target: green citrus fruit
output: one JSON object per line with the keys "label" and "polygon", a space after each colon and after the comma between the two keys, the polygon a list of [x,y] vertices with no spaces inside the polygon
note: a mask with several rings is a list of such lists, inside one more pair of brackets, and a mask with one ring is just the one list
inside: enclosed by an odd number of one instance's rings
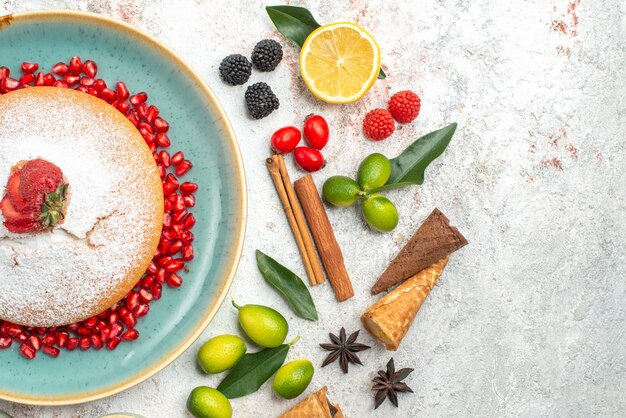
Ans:
{"label": "green citrus fruit", "polygon": [[370,189],[380,187],[386,184],[391,174],[391,164],[388,158],[379,153],[374,153],[366,157],[361,163],[359,167],[357,176],[358,184],[362,189]]}
{"label": "green citrus fruit", "polygon": [[296,360],[285,364],[276,372],[273,383],[273,388],[277,394],[286,399],[292,399],[300,395],[307,388],[311,381],[314,373],[314,368],[310,360]]}
{"label": "green citrus fruit", "polygon": [[288,324],[285,318],[278,312],[272,308],[260,305],[254,305],[250,304],[240,307],[233,303],[233,304],[239,311],[238,316],[240,324],[247,336],[260,346],[270,348],[277,347],[283,343],[288,333]]}
{"label": "green citrus fruit", "polygon": [[381,194],[372,194],[365,199],[362,203],[362,214],[369,225],[373,228],[381,232],[388,232],[394,229],[397,225],[399,216],[397,210],[391,201]]}
{"label": "green citrus fruit", "polygon": [[220,373],[233,367],[241,358],[245,353],[247,348],[242,338],[234,335],[221,335],[208,340],[201,348],[198,353],[198,362],[201,368],[207,373]]}
{"label": "green citrus fruit", "polygon": [[332,176],[325,181],[322,192],[325,199],[330,203],[336,206],[349,206],[356,202],[359,198],[359,194],[361,191],[357,183],[351,178],[344,176]]}
{"label": "green citrus fruit", "polygon": [[232,407],[228,399],[220,392],[215,389],[205,386],[199,386],[192,390],[187,401],[187,408],[192,415],[197,418],[232,418]]}

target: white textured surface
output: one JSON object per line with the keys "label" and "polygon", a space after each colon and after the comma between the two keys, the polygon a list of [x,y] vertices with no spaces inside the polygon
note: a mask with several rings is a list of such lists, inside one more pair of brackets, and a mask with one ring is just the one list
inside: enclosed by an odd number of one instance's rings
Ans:
{"label": "white textured surface", "polygon": [[[395,410],[388,401],[374,413],[370,380],[391,355],[378,346],[362,354],[365,367],[353,367],[346,378],[335,365],[317,370],[310,391],[327,383],[331,398],[342,405],[348,417],[424,416],[585,417],[626,415],[626,278],[626,193],[622,173],[626,165],[626,149],[621,128],[625,125],[626,6],[618,0],[582,0],[568,13],[569,0],[390,1],[304,2],[322,22],[357,20],[374,34],[381,46],[383,61],[389,75],[355,106],[327,106],[312,99],[296,75],[297,50],[287,45],[285,60],[273,74],[254,73],[252,79],[270,82],[281,100],[281,109],[258,123],[245,117],[242,87],[228,87],[218,80],[217,67],[223,55],[249,52],[257,41],[268,35],[286,44],[274,31],[260,1],[88,1],[0,1],[0,13],[39,8],[72,8],[105,13],[143,28],[179,52],[205,76],[225,106],[238,135],[248,173],[251,211],[244,255],[230,295],[240,303],[269,303],[288,315],[293,335],[303,335],[288,358],[309,357],[319,366],[326,354],[316,345],[344,324],[350,332],[359,327],[358,316],[374,299],[368,294],[372,282],[433,207],[438,206],[468,238],[471,244],[453,256],[440,281],[424,305],[395,358],[397,365],[417,369],[407,380],[416,393],[400,396],[401,409]],[[254,249],[259,248],[303,273],[288,227],[263,164],[269,135],[284,124],[298,124],[309,112],[320,112],[329,119],[333,137],[325,151],[330,165],[315,177],[319,185],[329,174],[353,174],[362,156],[378,150],[393,156],[419,135],[456,120],[460,127],[447,153],[428,171],[425,185],[390,193],[402,216],[397,231],[382,236],[366,229],[355,209],[329,210],[355,286],[356,297],[338,306],[327,285],[312,290],[322,318],[314,324],[294,318],[283,301],[265,284],[254,266]],[[34,408],[0,403],[0,408],[20,417],[93,417],[109,411],[129,411],[152,417],[185,417],[185,398],[195,385],[217,385],[219,377],[202,376],[194,365],[195,352],[207,337],[236,330],[235,312],[225,305],[199,342],[166,370],[139,386],[111,398],[80,406],[57,408]],[[366,110],[383,105],[391,92],[406,88],[417,90],[424,102],[419,120],[380,144],[363,139],[359,125]],[[277,399],[268,384],[257,393],[233,402],[236,417],[275,417],[296,402]],[[362,341],[376,345],[366,334]]]}

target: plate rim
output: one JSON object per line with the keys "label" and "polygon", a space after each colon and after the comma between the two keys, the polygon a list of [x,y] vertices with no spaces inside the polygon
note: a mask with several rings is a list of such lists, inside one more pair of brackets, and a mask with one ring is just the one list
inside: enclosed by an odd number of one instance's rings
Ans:
{"label": "plate rim", "polygon": [[167,354],[156,364],[141,371],[134,376],[122,382],[99,391],[58,397],[42,398],[35,396],[20,396],[0,391],[0,399],[21,404],[44,406],[59,406],[85,403],[105,398],[124,391],[145,381],[168,366],[181,355],[195,342],[208,326],[223,303],[235,277],[240,262],[247,227],[248,195],[246,175],[240,148],[230,121],[218,99],[201,75],[179,55],[170,48],[145,31],[120,20],[97,13],[68,10],[41,10],[22,12],[0,16],[0,31],[14,23],[40,19],[71,19],[108,26],[147,43],[158,51],[164,54],[196,84],[219,118],[219,123],[227,138],[236,177],[235,182],[237,211],[234,251],[227,261],[228,268],[221,281],[218,296],[205,313],[203,319],[191,334],[174,349]]}

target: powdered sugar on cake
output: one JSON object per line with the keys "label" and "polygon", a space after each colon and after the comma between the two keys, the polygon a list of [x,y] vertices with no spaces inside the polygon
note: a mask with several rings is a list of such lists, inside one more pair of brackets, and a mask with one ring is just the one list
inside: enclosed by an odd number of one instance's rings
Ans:
{"label": "powdered sugar on cake", "polygon": [[41,97],[33,96],[17,105],[0,108],[0,185],[6,184],[11,168],[21,161],[42,158],[58,166],[63,172],[70,186],[70,200],[64,223],[51,232],[38,234],[11,234],[0,222],[0,317],[29,325],[48,326],[68,323],[85,318],[110,290],[119,287],[133,267],[145,257],[147,241],[145,232],[154,222],[155,191],[146,185],[146,167],[154,163],[149,154],[138,152],[128,139],[128,133],[120,127],[119,120],[104,112],[96,114],[79,99],[53,103]]}

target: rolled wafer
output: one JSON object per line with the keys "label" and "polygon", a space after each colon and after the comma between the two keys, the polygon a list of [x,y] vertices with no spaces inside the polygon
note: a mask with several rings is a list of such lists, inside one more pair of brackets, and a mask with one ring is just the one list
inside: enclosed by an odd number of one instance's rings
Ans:
{"label": "rolled wafer", "polygon": [[448,256],[429,267],[417,273],[366,310],[361,319],[365,327],[375,339],[385,345],[386,349],[395,351],[408,331],[422,303],[435,285],[448,261]]}
{"label": "rolled wafer", "polygon": [[326,395],[327,391],[327,387],[325,386],[318,391],[311,395],[307,398],[279,417],[280,418],[344,418],[343,414],[338,405],[331,405]]}

